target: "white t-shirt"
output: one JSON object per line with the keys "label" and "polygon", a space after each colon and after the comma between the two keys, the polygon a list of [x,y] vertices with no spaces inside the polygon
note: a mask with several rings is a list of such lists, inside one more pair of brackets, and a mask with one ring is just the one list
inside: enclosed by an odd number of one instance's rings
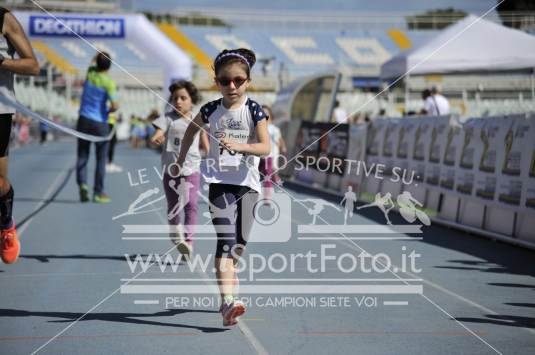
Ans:
{"label": "white t-shirt", "polygon": [[[222,99],[212,101],[201,107],[200,113],[204,123],[209,124],[211,136],[220,139],[227,137],[240,143],[257,143],[255,126],[257,122],[267,118],[260,104],[246,97],[243,103],[239,108],[231,109],[226,109],[222,103]],[[256,156],[237,153],[233,154],[213,142],[210,147],[207,157],[201,167],[201,171],[207,183],[219,183],[243,186],[247,186],[256,191],[261,191],[258,167],[260,158]]]}
{"label": "white t-shirt", "polygon": [[338,108],[335,108],[333,113],[336,121],[336,123],[348,123],[347,116],[348,116],[346,111],[342,108],[340,107],[336,107]]}
{"label": "white t-shirt", "polygon": [[[189,118],[178,116],[177,112],[171,111],[153,121],[153,125],[162,130],[165,134],[165,141],[162,152],[161,159],[162,165],[165,169],[164,172],[167,172],[167,167],[177,161],[180,150],[180,145],[181,143],[187,128],[191,121]],[[181,176],[188,176],[200,170],[201,155],[199,148],[199,133],[197,133],[189,150],[185,160],[184,165],[180,173]]]}
{"label": "white t-shirt", "polygon": [[434,94],[436,95],[431,95],[426,99],[424,107],[428,115],[433,116],[437,116],[446,115],[450,114],[450,106],[448,101],[443,95],[439,94]]}

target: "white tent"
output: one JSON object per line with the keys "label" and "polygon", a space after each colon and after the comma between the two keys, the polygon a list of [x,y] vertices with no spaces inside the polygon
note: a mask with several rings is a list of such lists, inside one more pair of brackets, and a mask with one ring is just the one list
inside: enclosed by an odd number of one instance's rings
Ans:
{"label": "white tent", "polygon": [[382,65],[381,70],[381,78],[386,79],[398,78],[410,70],[410,75],[436,74],[468,72],[494,72],[535,68],[535,37],[520,31],[508,28],[492,22],[469,15],[460,21],[449,26],[429,41],[420,46],[398,54]]}

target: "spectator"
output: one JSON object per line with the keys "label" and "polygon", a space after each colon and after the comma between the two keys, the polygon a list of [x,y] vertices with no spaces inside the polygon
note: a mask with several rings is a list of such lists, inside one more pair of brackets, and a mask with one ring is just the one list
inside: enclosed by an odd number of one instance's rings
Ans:
{"label": "spectator", "polygon": [[[439,89],[435,86],[430,90],[430,95],[425,98],[425,102],[424,107],[426,114],[432,116],[437,116],[446,115],[450,114],[450,105],[447,99],[441,94],[440,95]],[[423,94],[428,94],[425,89]]]}
{"label": "spectator", "polygon": [[332,114],[331,120],[337,123],[350,123],[348,122],[347,121],[348,115],[346,111],[342,108],[340,106],[340,102],[337,100],[335,103],[335,107]]}
{"label": "spectator", "polygon": [[[108,74],[111,64],[110,55],[104,52],[99,52],[94,58],[91,66],[89,67],[83,89],[77,126],[77,130],[84,133],[100,136],[107,136],[110,130],[108,123],[108,119],[109,113],[117,111],[118,105],[116,91],[116,85],[114,81]],[[93,201],[97,203],[109,203],[110,199],[108,195],[104,193],[104,185],[105,171],[109,142],[110,141],[96,142],[96,165]],[[87,164],[89,160],[90,147],[91,142],[82,139],[78,139],[77,158],[77,182],[79,186],[80,199],[83,203],[89,201],[89,194],[87,182]]]}

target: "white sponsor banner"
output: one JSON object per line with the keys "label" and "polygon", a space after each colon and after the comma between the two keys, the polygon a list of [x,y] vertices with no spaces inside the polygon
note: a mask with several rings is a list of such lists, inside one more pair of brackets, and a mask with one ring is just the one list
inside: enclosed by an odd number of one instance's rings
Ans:
{"label": "white sponsor banner", "polygon": [[369,126],[367,137],[366,160],[368,166],[382,162],[383,143],[385,134],[385,130],[388,124],[388,119],[375,119]]}
{"label": "white sponsor banner", "polygon": [[478,163],[478,157],[480,157],[483,146],[480,137],[480,130],[484,124],[483,120],[474,118],[469,120],[463,124],[463,129],[461,134],[462,138],[462,142],[458,167],[456,173],[455,183],[457,192],[462,195],[467,196],[475,196],[474,186]]}
{"label": "white sponsor banner", "polygon": [[530,129],[525,140],[524,149],[522,157],[522,174],[524,179],[523,190],[520,204],[523,210],[529,211],[535,214],[535,113],[531,113],[526,119],[529,124]]}
{"label": "white sponsor banner", "polygon": [[478,133],[482,146],[481,154],[476,158],[477,171],[475,177],[475,196],[479,199],[489,202],[494,202],[496,198],[496,189],[499,166],[498,163],[502,161],[505,147],[502,137],[500,133],[503,129],[503,125],[509,122],[504,116],[498,116],[489,118],[483,119],[483,123]]}
{"label": "white sponsor banner", "polygon": [[399,139],[399,133],[401,126],[401,119],[389,119],[384,130],[384,134],[382,148],[382,155],[381,163],[385,165],[384,174],[385,176],[389,176],[392,174],[392,170],[395,166],[396,160],[396,155],[395,155]]}
{"label": "white sponsor banner", "polygon": [[414,180],[417,182],[425,182],[426,168],[428,162],[429,152],[429,146],[431,138],[431,133],[435,118],[428,117],[417,120],[414,131],[412,152],[409,152],[410,158],[409,165],[409,169],[415,172],[415,176]]}
{"label": "white sponsor banner", "polygon": [[[347,159],[352,161],[363,162],[365,161],[365,155],[367,136],[367,125],[350,125],[349,130],[349,142]],[[362,170],[357,175],[357,164],[352,163],[350,168],[346,168],[346,172],[342,179],[342,184],[340,184],[343,193],[347,191],[349,186],[351,186],[353,191],[357,194],[361,191],[362,177]]]}
{"label": "white sponsor banner", "polygon": [[508,206],[519,207],[522,197],[523,185],[527,179],[526,172],[529,167],[529,150],[525,148],[529,146],[530,131],[535,129],[530,123],[525,114],[519,115],[512,115],[503,120],[499,134],[499,140],[503,145],[503,155],[497,167],[498,178],[496,199],[498,204]]}
{"label": "white sponsor banner", "polygon": [[456,174],[458,170],[462,150],[463,138],[463,128],[457,117],[452,116],[449,121],[445,135],[445,139],[443,147],[442,158],[442,165],[440,173],[440,188],[445,193],[451,194],[455,192]]}
{"label": "white sponsor banner", "polygon": [[395,155],[396,159],[394,163],[395,166],[400,168],[404,171],[409,169],[409,164],[412,160],[412,154],[414,147],[414,139],[417,126],[418,126],[419,118],[410,118],[406,119],[403,119],[399,121],[400,128],[397,131],[398,135],[396,151]]}
{"label": "white sponsor banner", "polygon": [[428,158],[426,168],[425,181],[428,186],[434,188],[438,188],[440,180],[443,156],[444,149],[446,144],[447,135],[449,126],[449,117],[444,116],[425,119],[430,123],[430,130],[428,133],[429,137],[428,154]]}

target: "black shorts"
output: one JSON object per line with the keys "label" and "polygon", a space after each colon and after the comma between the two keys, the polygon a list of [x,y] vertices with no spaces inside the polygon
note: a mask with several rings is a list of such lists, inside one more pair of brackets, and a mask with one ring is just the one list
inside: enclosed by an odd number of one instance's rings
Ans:
{"label": "black shorts", "polygon": [[8,156],[10,139],[12,126],[12,122],[13,114],[0,114],[0,158]]}
{"label": "black shorts", "polygon": [[[234,248],[238,247],[243,249],[246,245],[249,237],[251,223],[243,223],[242,217],[244,213],[243,198],[245,194],[252,193],[257,193],[249,187],[234,185],[213,183],[209,185],[209,192],[210,210],[213,224],[217,234],[216,258],[227,257],[233,256]],[[227,231],[227,226],[233,226]],[[223,226],[222,229],[218,226]]]}

